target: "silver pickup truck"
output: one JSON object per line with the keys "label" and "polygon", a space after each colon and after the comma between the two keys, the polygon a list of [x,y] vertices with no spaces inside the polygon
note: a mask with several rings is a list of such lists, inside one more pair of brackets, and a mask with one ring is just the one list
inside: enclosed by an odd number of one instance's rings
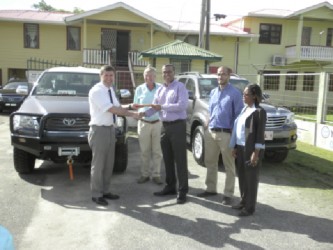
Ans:
{"label": "silver pickup truck", "polygon": [[[204,130],[209,118],[208,104],[210,91],[214,88],[218,86],[217,76],[212,74],[201,74],[197,72],[185,72],[176,76],[177,80],[184,83],[189,94],[189,101],[187,111],[187,126],[186,130],[187,136],[187,140],[191,147],[194,159],[201,165],[204,165]],[[287,156],[290,149],[295,149],[296,147],[297,134],[296,133],[297,127],[294,121],[294,113],[283,107],[276,107],[270,104],[264,97],[264,101],[260,105],[267,111],[267,119],[265,135],[265,143],[266,147],[265,152],[265,160],[272,162],[281,162],[286,159]],[[249,82],[247,79],[239,77],[238,75],[233,74],[230,79],[230,83],[242,91]]]}

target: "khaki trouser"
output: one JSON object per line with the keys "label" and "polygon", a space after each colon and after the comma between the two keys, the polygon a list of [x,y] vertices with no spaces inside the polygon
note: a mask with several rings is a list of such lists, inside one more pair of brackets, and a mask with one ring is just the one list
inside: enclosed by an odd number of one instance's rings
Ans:
{"label": "khaki trouser", "polygon": [[[161,144],[161,128],[162,122],[160,121],[152,124],[138,120],[138,136],[141,153],[141,176],[149,177],[151,172],[152,177],[160,177],[160,173],[162,157]],[[152,162],[152,168],[150,166]]]}
{"label": "khaki trouser", "polygon": [[207,187],[206,191],[211,192],[217,192],[218,170],[218,161],[219,155],[221,152],[226,175],[225,180],[224,195],[228,197],[232,197],[234,193],[235,179],[235,160],[232,156],[232,150],[229,146],[230,138],[231,134],[224,132],[217,132],[206,130],[205,133],[205,165],[207,169],[206,182],[205,182]]}

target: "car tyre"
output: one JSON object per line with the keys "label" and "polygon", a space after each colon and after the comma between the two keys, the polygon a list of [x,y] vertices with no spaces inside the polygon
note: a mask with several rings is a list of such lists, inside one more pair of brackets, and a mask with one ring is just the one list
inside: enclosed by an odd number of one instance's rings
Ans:
{"label": "car tyre", "polygon": [[27,152],[20,149],[14,147],[13,151],[13,155],[14,165],[16,171],[21,174],[28,174],[32,172],[34,170],[36,157],[33,155]]}
{"label": "car tyre", "polygon": [[192,153],[195,160],[198,164],[204,166],[204,130],[202,126],[197,126],[194,131],[192,137]]}
{"label": "car tyre", "polygon": [[265,156],[265,160],[269,161],[267,162],[278,163],[282,162],[287,158],[289,150],[284,149],[283,150],[271,151],[272,150],[265,151],[264,158]]}
{"label": "car tyre", "polygon": [[115,157],[116,155],[115,159],[113,171],[115,173],[122,173],[126,170],[128,161],[128,146],[127,139],[125,143],[117,144],[116,143]]}

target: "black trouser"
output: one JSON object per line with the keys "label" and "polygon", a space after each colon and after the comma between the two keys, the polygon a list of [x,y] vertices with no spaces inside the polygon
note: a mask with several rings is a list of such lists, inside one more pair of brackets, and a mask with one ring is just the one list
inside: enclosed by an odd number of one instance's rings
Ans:
{"label": "black trouser", "polygon": [[177,179],[176,178],[176,171],[177,169],[178,185],[178,192],[186,194],[188,191],[188,177],[187,156],[186,133],[186,124],[185,120],[179,120],[172,122],[163,122],[161,133],[161,145],[165,167],[166,173],[166,188],[172,190],[176,190]]}
{"label": "black trouser", "polygon": [[247,166],[245,162],[250,160],[250,158],[245,156],[245,151],[243,146],[237,145],[237,149],[236,168],[238,177],[240,194],[241,198],[241,202],[240,203],[244,205],[246,210],[252,214],[255,210],[259,180],[259,172],[261,165],[261,157],[259,157],[258,163],[255,167]]}

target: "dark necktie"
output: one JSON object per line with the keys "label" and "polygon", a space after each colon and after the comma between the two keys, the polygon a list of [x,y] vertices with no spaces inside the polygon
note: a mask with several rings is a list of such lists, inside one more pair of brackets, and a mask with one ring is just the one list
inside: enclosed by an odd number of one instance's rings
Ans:
{"label": "dark necktie", "polygon": [[[113,104],[113,100],[112,96],[111,89],[108,90],[109,94],[111,103]],[[116,124],[116,115],[113,113],[112,112],[113,116],[113,123]]]}

